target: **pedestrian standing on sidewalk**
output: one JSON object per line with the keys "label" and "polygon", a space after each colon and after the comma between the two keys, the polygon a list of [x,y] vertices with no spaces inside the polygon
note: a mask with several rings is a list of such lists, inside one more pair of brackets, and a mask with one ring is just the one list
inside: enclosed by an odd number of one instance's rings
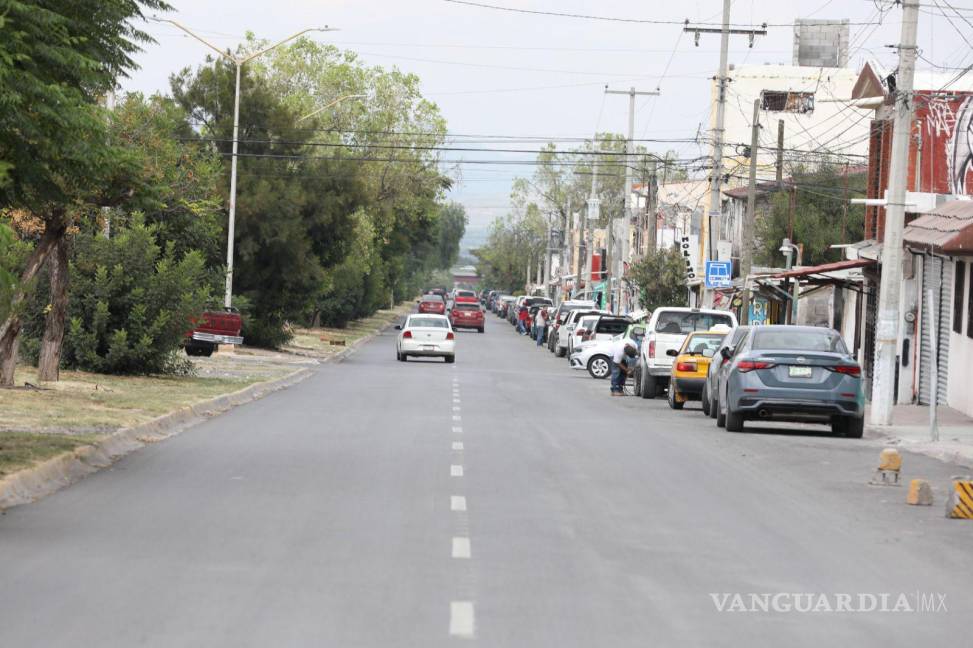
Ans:
{"label": "pedestrian standing on sidewalk", "polygon": [[518,316],[517,331],[522,335],[528,335],[527,324],[528,324],[529,316],[528,308],[525,306],[521,306],[518,312]]}
{"label": "pedestrian standing on sidewalk", "polygon": [[547,312],[545,307],[541,306],[537,311],[534,320],[534,329],[536,341],[536,346],[540,347],[543,343],[547,319]]}
{"label": "pedestrian standing on sidewalk", "polygon": [[624,388],[627,378],[633,371],[631,366],[634,362],[638,352],[637,347],[634,341],[627,338],[623,338],[615,343],[612,354],[611,379],[611,397],[624,396]]}

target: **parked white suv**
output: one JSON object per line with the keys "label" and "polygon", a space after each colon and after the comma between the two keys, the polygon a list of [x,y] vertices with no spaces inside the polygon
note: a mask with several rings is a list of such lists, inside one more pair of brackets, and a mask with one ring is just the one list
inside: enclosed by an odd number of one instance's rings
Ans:
{"label": "parked white suv", "polygon": [[580,309],[571,311],[565,321],[557,331],[558,337],[556,349],[556,355],[561,357],[572,354],[575,341],[580,343],[580,336],[575,333],[579,330],[579,324],[585,317],[597,319],[597,316],[604,315],[611,315],[610,311],[599,310],[595,309]]}
{"label": "parked white suv", "polygon": [[562,326],[567,325],[568,317],[572,311],[579,310],[592,310],[596,308],[596,303],[591,300],[566,300],[560,303],[551,318],[549,324],[549,349],[559,357],[565,356],[567,349],[567,337],[562,338],[558,333]]}
{"label": "parked white suv", "polygon": [[636,367],[635,383],[636,393],[645,398],[652,398],[663,393],[668,386],[673,357],[667,354],[670,349],[678,350],[689,333],[696,331],[707,331],[720,324],[734,329],[738,324],[735,315],[728,311],[682,307],[661,307],[654,310],[646,326],[646,334],[640,349],[639,360]]}

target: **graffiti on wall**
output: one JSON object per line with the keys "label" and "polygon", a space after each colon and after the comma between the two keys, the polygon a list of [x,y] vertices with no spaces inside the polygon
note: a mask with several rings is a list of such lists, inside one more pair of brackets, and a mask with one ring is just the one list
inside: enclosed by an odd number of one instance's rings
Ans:
{"label": "graffiti on wall", "polygon": [[971,141],[971,127],[973,127],[973,97],[968,97],[963,100],[955,119],[953,131],[950,139],[947,160],[948,166],[950,194],[966,194],[970,192],[966,189],[971,186],[968,181],[973,161],[973,141]]}
{"label": "graffiti on wall", "polygon": [[[916,168],[910,170],[910,176],[918,172],[918,191],[934,193],[973,194],[973,102],[973,95],[962,93],[950,95],[918,92],[916,97],[915,119],[920,128],[915,134],[919,149],[911,160]],[[910,181],[910,188],[916,187],[916,183]]]}

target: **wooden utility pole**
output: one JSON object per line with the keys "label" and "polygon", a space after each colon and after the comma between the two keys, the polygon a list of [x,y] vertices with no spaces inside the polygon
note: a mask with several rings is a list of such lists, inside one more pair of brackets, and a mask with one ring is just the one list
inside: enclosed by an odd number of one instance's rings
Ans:
{"label": "wooden utility pole", "polygon": [[697,47],[702,33],[719,33],[721,37],[720,62],[718,78],[716,117],[713,133],[713,164],[710,187],[709,212],[703,222],[701,241],[702,247],[701,260],[714,258],[715,244],[712,240],[712,230],[718,227],[718,221],[721,211],[721,201],[720,196],[723,171],[722,163],[725,129],[725,111],[728,80],[728,58],[729,38],[731,34],[748,36],[751,48],[756,35],[766,35],[766,23],[759,29],[730,29],[730,8],[733,0],[723,0],[722,28],[690,27],[688,19],[683,31],[694,33]]}
{"label": "wooden utility pole", "polygon": [[647,217],[646,250],[647,254],[655,253],[657,246],[657,237],[658,188],[657,163],[654,158],[650,163],[649,170],[650,168],[649,178],[647,186]]}
{"label": "wooden utility pole", "polygon": [[749,179],[746,213],[743,221],[740,242],[740,275],[743,282],[741,320],[743,324],[749,324],[749,309],[750,299],[749,276],[751,271],[753,247],[752,242],[755,213],[759,135],[760,124],[759,123],[761,99],[754,99],[750,155]]}

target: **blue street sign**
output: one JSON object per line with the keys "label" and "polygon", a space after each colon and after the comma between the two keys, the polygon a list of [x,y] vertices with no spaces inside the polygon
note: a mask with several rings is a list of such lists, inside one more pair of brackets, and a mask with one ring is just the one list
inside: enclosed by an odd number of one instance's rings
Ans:
{"label": "blue street sign", "polygon": [[705,286],[708,288],[727,288],[732,286],[732,280],[731,276],[732,268],[732,261],[713,261],[707,260],[705,263]]}

